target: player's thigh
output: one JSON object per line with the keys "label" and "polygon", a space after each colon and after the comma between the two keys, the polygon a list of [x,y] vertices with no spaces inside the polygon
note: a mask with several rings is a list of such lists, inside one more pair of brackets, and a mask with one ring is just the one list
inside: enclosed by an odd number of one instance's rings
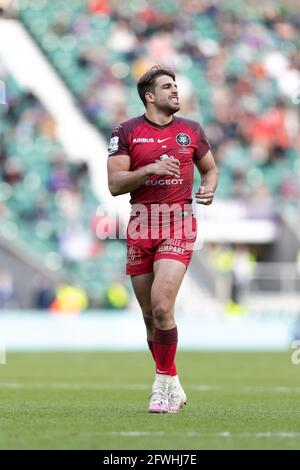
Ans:
{"label": "player's thigh", "polygon": [[154,266],[154,278],[151,293],[151,299],[152,307],[160,305],[163,305],[167,308],[172,308],[175,302],[177,294],[183,279],[186,272],[186,265],[180,261],[166,258],[155,261]]}
{"label": "player's thigh", "polygon": [[151,310],[151,290],[153,282],[154,276],[153,272],[149,273],[131,276],[131,280],[134,292],[139,304],[143,311],[148,309]]}

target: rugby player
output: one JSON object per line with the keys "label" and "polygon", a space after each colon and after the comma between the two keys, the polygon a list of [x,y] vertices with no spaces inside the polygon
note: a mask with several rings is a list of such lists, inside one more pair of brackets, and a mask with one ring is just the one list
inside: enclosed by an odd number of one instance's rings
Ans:
{"label": "rugby player", "polygon": [[134,291],[142,311],[147,333],[148,344],[156,364],[156,371],[148,411],[155,413],[178,413],[187,399],[178,377],[175,361],[178,338],[177,328],[174,315],[174,307],[177,294],[192,256],[197,227],[196,220],[192,212],[192,192],[195,165],[201,176],[201,185],[195,196],[196,202],[208,205],[212,204],[218,180],[218,171],[209,144],[200,123],[174,115],[181,109],[175,75],[171,69],[156,65],[149,70],[138,80],[137,89],[146,110],[144,114],[121,123],[113,131],[108,150],[108,183],[111,194],[115,196],[130,192],[132,209],[131,215],[127,230],[127,256],[126,273],[130,275]]}

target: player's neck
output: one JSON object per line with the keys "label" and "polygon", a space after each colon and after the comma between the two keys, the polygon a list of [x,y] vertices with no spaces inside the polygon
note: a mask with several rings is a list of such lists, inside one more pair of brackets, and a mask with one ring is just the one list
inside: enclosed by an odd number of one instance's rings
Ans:
{"label": "player's neck", "polygon": [[155,124],[160,125],[158,126],[163,126],[170,123],[173,119],[173,115],[167,115],[160,113],[156,112],[158,111],[153,111],[148,109],[147,111],[146,109],[145,115],[147,119]]}

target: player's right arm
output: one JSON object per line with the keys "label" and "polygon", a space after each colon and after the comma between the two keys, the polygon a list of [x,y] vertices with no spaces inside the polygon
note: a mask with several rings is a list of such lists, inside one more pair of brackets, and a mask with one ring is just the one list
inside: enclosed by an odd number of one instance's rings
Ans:
{"label": "player's right arm", "polygon": [[141,186],[153,175],[160,176],[165,176],[180,177],[180,172],[179,167],[180,163],[179,160],[173,159],[159,160],[154,163],[149,164],[134,171],[130,171],[130,157],[127,155],[111,155],[108,159],[108,186],[110,191],[113,196],[119,195],[134,191]]}

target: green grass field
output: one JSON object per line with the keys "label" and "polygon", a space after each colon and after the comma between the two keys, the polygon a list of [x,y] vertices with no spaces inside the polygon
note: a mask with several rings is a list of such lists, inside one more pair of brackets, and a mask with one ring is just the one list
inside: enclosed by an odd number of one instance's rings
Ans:
{"label": "green grass field", "polygon": [[300,366],[292,365],[290,353],[231,353],[185,352],[179,351],[177,362],[183,384],[188,396],[188,404],[179,415],[154,415],[147,412],[148,398],[154,374],[152,360],[148,352],[9,353],[7,357],[7,365],[0,365],[1,423],[0,448],[5,449],[267,449],[300,449]]}

